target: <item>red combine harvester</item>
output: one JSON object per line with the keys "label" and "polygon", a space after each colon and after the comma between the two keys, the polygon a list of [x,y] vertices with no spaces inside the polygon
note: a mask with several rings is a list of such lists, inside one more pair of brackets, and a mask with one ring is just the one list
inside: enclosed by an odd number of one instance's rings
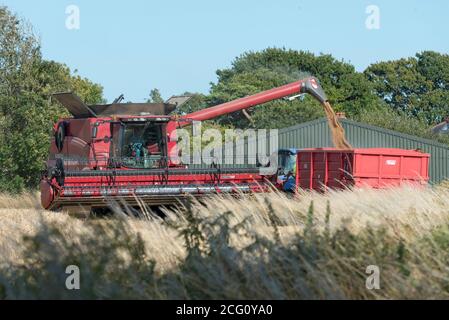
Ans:
{"label": "red combine harvester", "polygon": [[54,94],[54,97],[69,110],[73,117],[59,120],[54,127],[55,136],[51,143],[50,154],[41,183],[41,202],[44,209],[90,210],[97,207],[107,207],[110,200],[126,201],[128,205],[135,205],[142,201],[150,205],[159,205],[170,204],[189,196],[201,197],[219,193],[256,192],[263,192],[269,189],[271,177],[262,176],[257,168],[221,168],[211,167],[199,169],[191,169],[174,162],[171,156],[177,154],[176,143],[171,136],[175,129],[184,127],[195,121],[201,121],[211,119],[278,99],[309,93],[322,103],[327,100],[325,94],[316,78],[311,77],[289,84],[182,116],[169,115],[178,106],[171,100],[163,104],[139,104],[115,102],[109,105],[86,105],[76,96],[71,93]]}

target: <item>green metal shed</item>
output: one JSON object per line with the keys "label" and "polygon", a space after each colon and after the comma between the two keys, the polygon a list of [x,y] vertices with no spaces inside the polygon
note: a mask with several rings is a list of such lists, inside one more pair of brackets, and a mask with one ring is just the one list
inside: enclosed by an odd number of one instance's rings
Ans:
{"label": "green metal shed", "polygon": [[[431,155],[429,172],[431,183],[437,183],[449,177],[449,146],[438,142],[370,125],[361,123],[346,119],[339,119],[345,130],[347,139],[354,147],[359,148],[381,147],[390,148],[413,149],[419,149]],[[332,143],[326,117],[279,130],[279,148],[305,148],[332,147]]]}

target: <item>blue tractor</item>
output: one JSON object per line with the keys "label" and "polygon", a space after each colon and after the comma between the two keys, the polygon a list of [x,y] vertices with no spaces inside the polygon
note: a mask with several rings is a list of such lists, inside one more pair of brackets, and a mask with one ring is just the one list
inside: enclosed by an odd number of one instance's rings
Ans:
{"label": "blue tractor", "polygon": [[300,149],[292,148],[282,149],[278,150],[278,170],[277,181],[279,185],[281,185],[283,191],[290,192],[295,192],[296,176],[296,172],[297,154]]}

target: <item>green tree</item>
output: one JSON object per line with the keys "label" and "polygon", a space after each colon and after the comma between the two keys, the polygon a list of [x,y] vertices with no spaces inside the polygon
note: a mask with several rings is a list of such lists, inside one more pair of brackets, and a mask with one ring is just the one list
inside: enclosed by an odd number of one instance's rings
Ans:
{"label": "green tree", "polygon": [[413,57],[390,61],[377,63],[370,66],[364,72],[367,79],[373,83],[376,95],[384,101],[394,110],[402,112],[410,116],[424,120],[428,125],[439,122],[449,114],[449,107],[447,101],[449,101],[449,55],[429,51],[425,51]]}
{"label": "green tree", "polygon": [[16,192],[28,188],[33,188],[37,186],[48,153],[53,124],[60,116],[68,116],[68,112],[49,98],[51,93],[63,91],[74,91],[85,101],[89,103],[98,103],[103,101],[102,94],[102,87],[71,73],[68,67],[56,62],[43,60],[40,51],[40,45],[30,26],[4,7],[0,7],[0,191],[7,191]]}
{"label": "green tree", "polygon": [[60,66],[66,70],[66,75],[68,78],[68,88],[82,98],[85,103],[90,104],[94,104],[107,103],[103,96],[103,88],[101,85],[94,83],[88,79],[82,77],[75,72],[74,74],[71,74],[70,69],[64,65]]}
{"label": "green tree", "polygon": [[155,88],[150,91],[150,97],[147,101],[147,102],[152,103],[163,103],[164,101],[164,100],[161,95],[159,90],[156,88]]}
{"label": "green tree", "polygon": [[[234,60],[230,68],[217,71],[218,82],[212,85],[210,94],[208,98],[209,104],[214,105],[252,94],[304,78],[311,75],[316,76],[320,81],[336,111],[344,111],[350,116],[355,115],[368,108],[374,108],[379,104],[379,100],[373,93],[372,84],[361,74],[355,71],[354,67],[346,62],[338,61],[330,55],[315,55],[309,52],[276,48],[269,48],[259,52],[247,52]],[[321,105],[310,96],[306,96],[303,101],[288,102],[284,101],[271,102],[248,110],[252,118],[252,123],[255,127],[281,128],[317,118],[324,114]],[[219,119],[219,122],[225,123],[229,122],[234,124],[238,127],[250,126],[251,122],[240,112],[238,113]]]}
{"label": "green tree", "polygon": [[439,135],[433,134],[428,125],[426,120],[408,115],[404,112],[395,110],[390,107],[386,104],[383,104],[375,110],[366,111],[362,112],[353,118],[353,119],[357,121],[392,130],[404,133],[438,141],[444,143],[449,144],[449,136],[445,135]]}

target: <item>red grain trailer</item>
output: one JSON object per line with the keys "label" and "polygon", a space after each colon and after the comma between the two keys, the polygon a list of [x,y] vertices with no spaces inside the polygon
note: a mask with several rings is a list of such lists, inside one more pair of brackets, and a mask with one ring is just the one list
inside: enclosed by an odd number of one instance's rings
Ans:
{"label": "red grain trailer", "polygon": [[330,148],[319,148],[315,149],[303,149],[298,151],[297,160],[296,187],[321,191],[327,188],[336,189],[351,187],[366,187],[381,188],[399,186],[405,183],[419,185],[426,185],[429,179],[428,170],[430,155],[416,150],[409,150],[385,148],[365,148],[345,150],[341,150]]}

